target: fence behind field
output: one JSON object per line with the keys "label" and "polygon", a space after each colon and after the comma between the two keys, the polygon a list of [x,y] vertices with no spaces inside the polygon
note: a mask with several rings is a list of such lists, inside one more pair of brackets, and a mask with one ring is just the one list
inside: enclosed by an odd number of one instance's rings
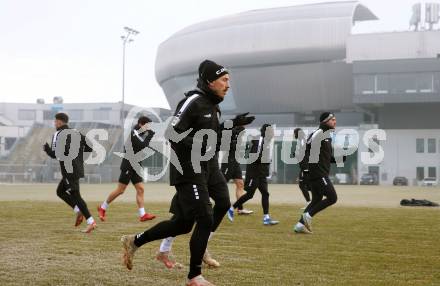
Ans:
{"label": "fence behind field", "polygon": [[[24,163],[20,164],[10,164],[0,163],[0,183],[51,183],[59,181],[61,178],[61,174],[59,164],[57,161],[48,160],[45,164],[28,164]],[[109,183],[118,181],[120,173],[120,165],[106,165],[92,166],[85,166],[85,171],[84,178],[81,180],[85,183]],[[163,168],[152,167],[148,167],[143,169],[150,174],[157,174],[161,172]],[[167,174],[159,180],[164,183],[169,179]]]}

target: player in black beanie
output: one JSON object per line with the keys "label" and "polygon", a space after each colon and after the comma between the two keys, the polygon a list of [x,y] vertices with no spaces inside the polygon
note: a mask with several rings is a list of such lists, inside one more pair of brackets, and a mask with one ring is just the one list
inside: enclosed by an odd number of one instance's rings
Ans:
{"label": "player in black beanie", "polygon": [[[224,67],[210,60],[204,60],[199,66],[198,70],[199,76],[197,80],[197,88],[201,90],[210,100],[217,104],[221,102],[226,95],[229,88],[229,76],[224,76],[229,74],[229,71]],[[188,92],[187,96],[192,94],[192,92]]]}
{"label": "player in black beanie", "polygon": [[[297,233],[312,233],[312,218],[318,213],[328,207],[336,203],[337,199],[337,195],[332,183],[329,178],[330,168],[331,163],[336,163],[333,153],[332,139],[329,133],[336,128],[336,118],[334,114],[330,112],[325,112],[321,114],[319,119],[320,123],[319,128],[309,135],[306,144],[306,154],[304,158],[308,163],[309,175],[309,183],[312,193],[312,200],[306,208],[301,216],[299,221],[294,227],[294,231]],[[319,146],[318,159],[316,163],[316,157],[314,153],[318,151],[313,149],[312,146]]]}
{"label": "player in black beanie", "polygon": [[[134,235],[125,235],[121,238],[124,250],[123,260],[126,267],[132,270],[134,254],[138,248],[148,243],[159,239],[163,239],[157,259],[165,264],[169,268],[175,268],[177,263],[170,258],[171,245],[175,237],[193,231],[189,244],[190,258],[187,286],[202,285],[213,285],[201,276],[202,262],[211,267],[220,267],[219,263],[213,259],[207,250],[208,241],[214,234],[230,206],[230,201],[228,187],[225,179],[219,168],[218,156],[223,126],[220,122],[221,112],[219,104],[223,101],[229,88],[229,70],[209,60],[205,60],[199,66],[199,76],[196,89],[188,91],[177,105],[173,120],[165,132],[165,136],[169,141],[177,159],[181,166],[181,171],[174,165],[170,163],[170,185],[175,187],[176,193],[171,203],[170,212],[174,214],[172,218],[161,222],[141,233]],[[198,137],[198,131],[210,130],[217,134],[217,140],[213,143],[208,142],[203,138]],[[233,119],[231,127],[248,124],[255,118],[244,115]],[[201,156],[209,150],[214,150],[214,157],[200,159],[199,170],[193,161],[194,157]],[[193,149],[193,143],[203,143],[200,149]],[[185,134],[183,138],[176,140],[175,135]],[[214,202],[214,206],[211,205],[210,197]]]}
{"label": "player in black beanie", "polygon": [[199,78],[208,84],[223,76],[224,75],[229,73],[229,71],[224,67],[210,60],[204,60],[199,66],[198,73],[199,71]]}

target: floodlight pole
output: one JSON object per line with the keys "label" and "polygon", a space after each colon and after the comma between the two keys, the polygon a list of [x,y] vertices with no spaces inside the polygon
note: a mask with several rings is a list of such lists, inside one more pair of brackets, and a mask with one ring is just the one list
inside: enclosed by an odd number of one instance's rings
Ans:
{"label": "floodlight pole", "polygon": [[121,36],[123,46],[122,63],[122,98],[121,103],[120,118],[120,122],[122,130],[124,129],[124,118],[125,98],[125,70],[126,48],[126,44],[134,41],[132,37],[140,33],[137,31],[133,29],[128,27],[124,27],[125,34]]}

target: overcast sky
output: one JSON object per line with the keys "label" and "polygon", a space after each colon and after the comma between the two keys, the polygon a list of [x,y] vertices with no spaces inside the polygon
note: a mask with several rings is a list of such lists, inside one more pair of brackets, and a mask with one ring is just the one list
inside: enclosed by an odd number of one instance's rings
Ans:
{"label": "overcast sky", "polygon": [[[224,1],[202,0],[76,0],[0,0],[0,102],[34,102],[38,98],[44,98],[49,104],[54,96],[62,96],[65,102],[118,102],[121,98],[122,48],[121,36],[126,25],[142,32],[127,47],[126,78],[126,102],[146,107],[168,107],[167,101],[155,78],[154,71],[155,58],[158,45],[175,32],[189,25],[205,20],[225,15],[256,9],[321,2],[322,1],[270,0],[228,0]],[[361,2],[371,9],[381,20],[356,25],[353,32],[358,33],[380,31],[400,31],[408,29],[412,3],[421,1],[413,0],[365,0]]]}

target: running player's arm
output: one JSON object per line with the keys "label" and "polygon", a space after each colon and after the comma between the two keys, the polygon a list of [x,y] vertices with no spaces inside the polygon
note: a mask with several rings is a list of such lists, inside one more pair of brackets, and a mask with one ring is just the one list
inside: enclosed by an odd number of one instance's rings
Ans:
{"label": "running player's arm", "polygon": [[259,146],[260,140],[258,140],[252,139],[249,146],[249,153],[247,154],[258,154],[257,160],[254,162],[260,162],[261,160],[262,150],[259,150]]}
{"label": "running player's arm", "polygon": [[71,139],[71,134],[67,134],[66,138],[66,142],[65,147],[64,156],[68,156],[70,151]]}
{"label": "running player's arm", "polygon": [[147,132],[146,130],[147,134],[144,141],[144,146],[147,147],[148,147],[151,141],[155,134],[156,133],[152,130],[147,130]]}
{"label": "running player's arm", "polygon": [[145,137],[140,134],[139,133],[137,130],[133,130],[131,136],[131,141],[133,148],[135,148],[141,150],[149,146],[149,144],[155,133],[155,132],[151,130],[145,131],[148,132],[146,136]]}
{"label": "running player's arm", "polygon": [[93,144],[91,143],[87,137],[82,134],[81,133],[81,137],[84,145],[84,152],[93,152],[93,147],[92,149]]}
{"label": "running player's arm", "polygon": [[54,159],[56,158],[55,154],[55,150],[54,152],[46,141],[45,145],[43,145],[43,148],[47,155],[52,158]]}

